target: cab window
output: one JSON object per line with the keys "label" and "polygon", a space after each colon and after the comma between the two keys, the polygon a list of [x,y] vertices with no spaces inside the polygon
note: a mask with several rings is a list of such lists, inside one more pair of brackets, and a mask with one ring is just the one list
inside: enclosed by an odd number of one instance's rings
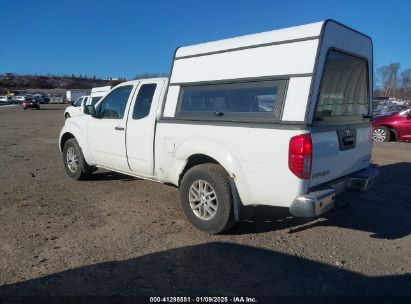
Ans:
{"label": "cab window", "polygon": [[134,107],[132,119],[140,119],[145,117],[148,116],[150,111],[153,98],[157,84],[144,84],[140,87]]}
{"label": "cab window", "polygon": [[131,85],[123,86],[116,89],[109,94],[100,104],[98,112],[101,118],[118,119],[122,119],[124,115],[125,109],[131,92],[133,88],[132,84]]}

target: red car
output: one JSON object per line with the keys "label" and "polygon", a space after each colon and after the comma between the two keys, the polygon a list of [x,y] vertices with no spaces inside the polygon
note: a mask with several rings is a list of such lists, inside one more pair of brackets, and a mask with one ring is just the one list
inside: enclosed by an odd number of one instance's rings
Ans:
{"label": "red car", "polygon": [[390,115],[377,117],[371,121],[373,129],[372,136],[374,141],[378,142],[389,141],[393,139],[400,141],[411,141],[411,108]]}
{"label": "red car", "polygon": [[22,103],[23,109],[25,110],[29,108],[34,108],[38,110],[40,110],[40,102],[35,98],[30,97],[26,97]]}

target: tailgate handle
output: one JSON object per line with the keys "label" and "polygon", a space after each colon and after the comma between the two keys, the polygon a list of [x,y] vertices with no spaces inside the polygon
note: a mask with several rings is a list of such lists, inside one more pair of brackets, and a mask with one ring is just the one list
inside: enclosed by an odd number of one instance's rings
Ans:
{"label": "tailgate handle", "polygon": [[354,136],[347,136],[343,138],[344,145],[351,144],[354,142]]}
{"label": "tailgate handle", "polygon": [[350,149],[354,149],[356,144],[356,129],[345,128],[337,130],[337,134],[338,138],[340,151],[348,150]]}

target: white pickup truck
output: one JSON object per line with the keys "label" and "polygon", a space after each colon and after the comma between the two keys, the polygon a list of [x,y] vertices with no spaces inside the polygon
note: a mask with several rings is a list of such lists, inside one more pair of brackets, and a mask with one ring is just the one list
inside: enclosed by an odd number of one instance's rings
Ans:
{"label": "white pickup truck", "polygon": [[67,119],[76,116],[85,114],[84,113],[84,106],[87,105],[96,105],[99,100],[103,97],[110,91],[111,87],[109,86],[105,86],[103,87],[98,87],[92,88],[90,96],[81,96],[76,100],[72,103],[72,105],[66,108],[64,114],[64,119]]}
{"label": "white pickup truck", "polygon": [[72,178],[81,179],[100,167],[137,177],[174,185],[180,188],[180,198],[183,211],[191,223],[200,230],[215,234],[229,228],[240,219],[241,206],[266,205],[287,207],[292,215],[302,217],[315,217],[333,208],[338,195],[344,192],[367,191],[377,178],[378,171],[369,167],[372,145],[370,118],[372,92],[373,50],[370,38],[333,20],[328,21],[179,48],[175,52],[170,77],[129,81],[116,86],[95,106],[89,105],[85,107],[86,114],[66,120],[60,135],[59,144],[67,174]]}

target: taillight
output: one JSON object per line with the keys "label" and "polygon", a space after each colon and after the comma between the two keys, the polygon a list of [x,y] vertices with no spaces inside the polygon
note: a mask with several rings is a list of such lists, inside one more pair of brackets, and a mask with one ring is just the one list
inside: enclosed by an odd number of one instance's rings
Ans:
{"label": "taillight", "polygon": [[298,177],[302,179],[309,179],[311,174],[312,150],[312,143],[310,134],[301,134],[303,135],[298,135],[291,138],[289,144],[289,148],[288,165],[290,170]]}

